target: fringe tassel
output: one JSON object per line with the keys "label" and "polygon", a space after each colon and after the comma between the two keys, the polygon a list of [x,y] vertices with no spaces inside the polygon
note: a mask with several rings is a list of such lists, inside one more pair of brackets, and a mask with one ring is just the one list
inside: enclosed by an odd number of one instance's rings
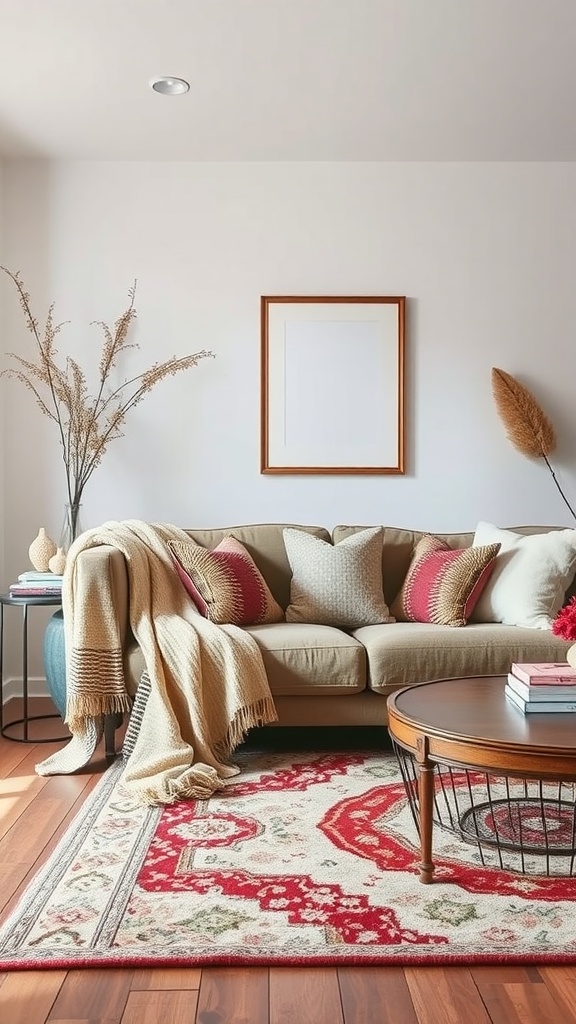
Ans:
{"label": "fringe tassel", "polygon": [[242,743],[250,729],[272,723],[278,720],[278,715],[272,697],[265,697],[250,705],[239,709],[231,723],[223,740],[215,746],[215,752],[217,757],[222,760],[228,759],[231,753]]}
{"label": "fringe tassel", "polygon": [[217,791],[225,788],[226,783],[216,773],[204,783],[199,780],[199,772],[194,777],[194,767],[186,770],[180,778],[169,780],[168,784],[164,783],[159,787],[155,787],[148,782],[141,789],[137,783],[131,782],[124,782],[124,789],[131,796],[135,797],[143,804],[149,806],[161,806],[173,804],[182,800],[207,800]]}
{"label": "fringe tassel", "polygon": [[65,722],[73,732],[81,728],[86,719],[104,715],[129,713],[131,706],[131,701],[126,691],[122,651],[119,647],[111,650],[72,648],[67,666],[68,683],[67,705]]}
{"label": "fringe tassel", "polygon": [[80,694],[76,693],[70,699],[67,704],[65,723],[69,727],[71,732],[81,730],[87,718],[95,718],[105,715],[118,713],[125,714],[130,712],[132,703],[130,697],[126,694],[109,694],[104,696],[93,694]]}

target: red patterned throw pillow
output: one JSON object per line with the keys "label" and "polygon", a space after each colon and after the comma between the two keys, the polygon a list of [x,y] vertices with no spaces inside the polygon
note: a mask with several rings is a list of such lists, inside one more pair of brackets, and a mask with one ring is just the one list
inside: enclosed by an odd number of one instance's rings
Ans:
{"label": "red patterned throw pillow", "polygon": [[216,624],[232,624],[243,626],[279,622],[284,618],[283,609],[275,600],[251,556],[244,546],[231,535],[223,539],[212,551],[191,542],[170,541],[169,546],[178,574],[186,590],[203,616]]}
{"label": "red patterned throw pillow", "polygon": [[453,626],[465,625],[492,571],[500,547],[497,543],[474,548],[451,549],[442,539],[426,534],[416,545],[405,581],[391,607],[391,613],[400,621],[421,622]]}

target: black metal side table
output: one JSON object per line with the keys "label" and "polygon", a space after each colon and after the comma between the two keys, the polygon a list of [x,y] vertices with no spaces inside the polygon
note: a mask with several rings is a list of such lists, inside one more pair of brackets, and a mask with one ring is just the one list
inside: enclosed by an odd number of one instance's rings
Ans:
{"label": "black metal side table", "polygon": [[[29,723],[34,720],[54,718],[60,719],[60,714],[28,715],[28,607],[33,606],[61,606],[61,597],[49,596],[13,596],[9,594],[0,594],[0,734],[10,740],[17,742],[33,742],[37,743],[66,741],[70,736],[59,736],[40,739],[34,739],[29,736]],[[23,610],[22,635],[22,688],[23,718],[4,723],[4,606],[20,606]],[[22,736],[10,735],[7,731],[15,726],[22,726]]]}

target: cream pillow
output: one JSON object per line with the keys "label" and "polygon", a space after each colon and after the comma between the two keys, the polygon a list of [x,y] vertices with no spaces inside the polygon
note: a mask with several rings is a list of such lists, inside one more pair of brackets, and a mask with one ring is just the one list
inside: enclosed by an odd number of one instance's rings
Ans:
{"label": "cream pillow", "polygon": [[334,545],[297,529],[285,528],[283,533],[287,556],[292,570],[289,606],[286,610],[286,622],[314,623],[350,628],[395,621],[391,616],[383,595],[382,566],[383,527],[376,527],[361,531]]}
{"label": "cream pillow", "polygon": [[473,622],[496,622],[534,628],[549,629],[564,601],[566,592],[576,572],[576,529],[567,529],[538,534],[523,535],[480,521],[474,535],[473,546],[500,543],[500,549],[492,574],[471,616]]}

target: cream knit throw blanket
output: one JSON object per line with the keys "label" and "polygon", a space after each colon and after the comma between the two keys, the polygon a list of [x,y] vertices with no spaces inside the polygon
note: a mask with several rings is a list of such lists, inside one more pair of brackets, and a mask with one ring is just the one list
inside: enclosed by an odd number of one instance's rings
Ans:
{"label": "cream knit throw blanket", "polygon": [[229,763],[229,756],[251,727],[273,722],[277,717],[259,649],[251,635],[234,625],[216,626],[198,613],[175,572],[166,541],[173,539],[191,542],[187,534],[173,525],[131,521],[109,522],[80,536],[70,549],[65,571],[63,591],[67,676],[67,702],[66,721],[73,736],[67,746],[35,767],[39,775],[68,773],[79,769],[90,759],[101,736],[104,714],[130,709],[123,671],[122,645],[115,610],[109,598],[108,580],[91,580],[89,588],[77,556],[86,549],[105,544],[118,548],[126,559],[129,584],[129,622],[142,651],[151,686],[136,740],[123,776],[124,787],[143,803],[163,804],[186,798],[207,798],[239,770]]}

